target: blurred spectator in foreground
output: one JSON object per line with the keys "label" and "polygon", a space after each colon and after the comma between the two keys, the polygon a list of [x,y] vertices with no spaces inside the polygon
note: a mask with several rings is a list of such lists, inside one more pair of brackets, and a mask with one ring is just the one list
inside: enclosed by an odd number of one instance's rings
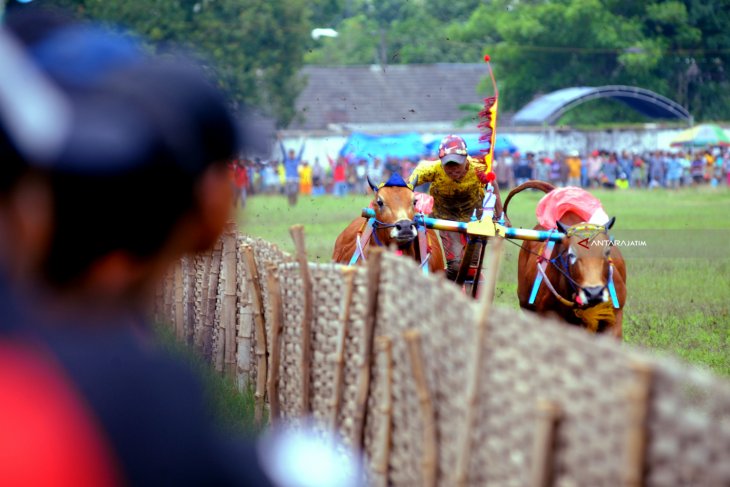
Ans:
{"label": "blurred spectator in foreground", "polygon": [[[224,99],[196,68],[178,61],[170,64],[142,57],[132,64],[85,66],[83,73],[100,75],[89,89],[60,92],[39,73],[18,45],[0,29],[0,63],[11,75],[0,76],[0,157],[3,161],[0,211],[3,227],[19,230],[2,235],[2,259],[19,295],[12,313],[2,312],[0,343],[0,451],[14,454],[0,458],[0,485],[294,485],[312,484],[295,462],[279,463],[287,438],[262,445],[226,437],[210,423],[199,383],[187,367],[155,348],[149,324],[142,318],[150,292],[168,267],[183,254],[208,249],[218,237],[231,213],[232,193],[227,163],[238,151],[238,131]],[[58,73],[78,76],[80,64],[52,53],[37,62],[57,80]],[[60,52],[80,45],[55,42]],[[96,50],[96,43],[85,41],[84,49]]]}

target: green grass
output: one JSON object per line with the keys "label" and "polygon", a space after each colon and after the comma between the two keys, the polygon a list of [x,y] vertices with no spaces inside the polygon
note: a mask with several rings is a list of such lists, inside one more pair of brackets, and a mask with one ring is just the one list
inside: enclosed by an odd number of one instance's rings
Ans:
{"label": "green grass", "polygon": [[[717,373],[730,377],[730,258],[728,240],[730,236],[730,190],[701,188],[678,191],[655,190],[594,191],[608,214],[618,217],[613,232],[617,238],[646,241],[646,247],[621,249],[627,262],[629,295],[624,314],[624,338],[625,342],[671,353],[695,364],[707,366]],[[282,196],[257,196],[249,199],[247,209],[238,214],[241,231],[277,244],[286,251],[293,252],[293,244],[289,235],[289,226],[303,223],[306,232],[309,261],[329,262],[335,237],[370,201],[364,196],[301,198],[296,207],[290,208]],[[497,304],[518,308],[516,293],[517,245],[507,245],[496,293]],[[511,201],[509,215],[514,226],[531,228],[535,222],[534,209],[542,193],[524,191]]]}
{"label": "green grass", "polygon": [[250,436],[254,436],[260,432],[260,426],[254,425],[254,390],[250,388],[242,392],[238,390],[234,381],[231,377],[223,376],[216,372],[212,366],[204,361],[200,356],[175,339],[173,327],[160,325],[154,328],[159,341],[166,350],[190,365],[191,369],[199,376],[204,389],[206,403],[210,405],[211,411],[220,428],[227,433],[236,433]]}

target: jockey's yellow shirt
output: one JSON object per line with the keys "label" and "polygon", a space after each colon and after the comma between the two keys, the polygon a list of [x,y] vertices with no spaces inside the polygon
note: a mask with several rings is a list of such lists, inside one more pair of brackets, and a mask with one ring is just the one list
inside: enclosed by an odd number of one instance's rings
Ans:
{"label": "jockey's yellow shirt", "polygon": [[489,168],[484,164],[471,157],[467,157],[468,168],[466,174],[460,179],[456,181],[447,176],[443,168],[440,160],[430,161],[421,161],[409,178],[409,183],[413,184],[417,180],[417,184],[431,183],[429,193],[434,199],[434,208],[431,217],[465,222],[469,221],[475,208],[480,214],[485,185],[480,179],[480,173],[483,179],[485,174],[489,172]]}

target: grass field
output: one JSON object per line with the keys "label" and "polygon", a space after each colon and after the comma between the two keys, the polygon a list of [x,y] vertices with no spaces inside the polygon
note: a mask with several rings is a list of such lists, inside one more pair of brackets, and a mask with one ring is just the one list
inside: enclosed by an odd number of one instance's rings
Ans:
{"label": "grass field", "polygon": [[[624,340],[629,343],[671,353],[695,364],[707,366],[717,373],[730,377],[730,215],[730,190],[701,188],[678,191],[594,191],[609,215],[618,217],[612,233],[619,239],[639,243],[621,249],[627,262],[629,295],[624,314]],[[257,196],[249,199],[247,208],[238,214],[241,231],[277,244],[286,251],[293,252],[293,244],[289,235],[289,226],[299,223],[305,226],[309,261],[329,262],[335,237],[368,204],[369,198],[363,196],[304,198],[293,208],[288,207],[285,198],[278,196]],[[516,289],[517,245],[507,245],[496,294],[497,304],[517,308]],[[510,203],[509,215],[514,226],[531,228],[535,222],[534,209],[542,193],[523,192]]]}

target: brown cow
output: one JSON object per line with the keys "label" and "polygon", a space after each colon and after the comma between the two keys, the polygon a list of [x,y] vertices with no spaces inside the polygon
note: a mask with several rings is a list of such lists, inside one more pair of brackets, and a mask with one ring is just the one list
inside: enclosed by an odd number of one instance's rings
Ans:
{"label": "brown cow", "polygon": [[[603,226],[587,223],[574,212],[567,212],[557,224],[558,230],[569,236],[561,243],[556,243],[550,257],[549,264],[545,263],[543,280],[532,305],[529,300],[535,281],[539,273],[538,262],[544,261],[542,256],[546,243],[525,240],[520,251],[518,263],[518,298],[521,307],[545,315],[556,314],[569,323],[583,326],[592,331],[611,333],[620,339],[622,335],[622,315],[627,293],[626,288],[626,266],[619,249],[611,244],[608,231],[615,221],[615,217]],[[504,205],[505,214],[512,196],[530,187],[547,193],[556,188],[552,184],[540,181],[528,181],[510,191]],[[612,279],[619,308],[615,309],[612,303],[609,275]],[[534,228],[540,230],[547,230],[538,224]]]}
{"label": "brown cow", "polygon": [[[414,221],[415,192],[400,176],[396,175],[387,182],[376,187],[368,177],[368,182],[375,193],[371,206],[375,212],[375,222],[372,236],[368,238],[364,234],[368,220],[364,217],[355,218],[337,238],[334,247],[332,258],[337,263],[349,264],[358,247],[358,235],[360,235],[360,244],[367,259],[367,249],[379,246],[389,247],[395,246],[402,254],[418,260],[420,253],[418,234]],[[444,270],[444,261],[437,234],[432,229],[425,229],[425,235],[430,256],[426,259],[430,272],[439,272]]]}

